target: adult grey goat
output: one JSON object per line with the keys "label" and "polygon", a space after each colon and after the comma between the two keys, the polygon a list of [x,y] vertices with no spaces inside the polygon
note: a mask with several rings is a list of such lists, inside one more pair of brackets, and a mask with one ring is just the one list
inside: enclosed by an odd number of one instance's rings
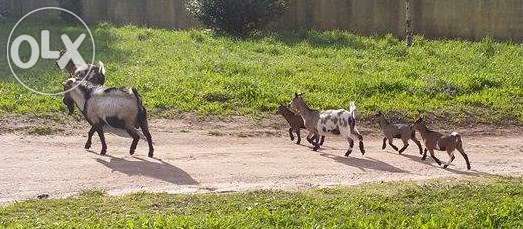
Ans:
{"label": "adult grey goat", "polygon": [[[100,138],[102,146],[101,155],[105,155],[107,150],[104,134],[104,129],[114,129],[125,130],[133,140],[130,149],[130,155],[134,154],[140,135],[137,129],[141,128],[143,134],[149,145],[149,157],[153,157],[154,148],[151,135],[148,127],[147,112],[142,103],[141,98],[136,89],[112,88],[108,88],[85,81],[79,80],[75,78],[70,78],[64,84],[64,101],[72,101],[82,113],[91,126],[91,128],[88,133],[88,139],[85,145],[86,150],[91,147],[93,134],[97,132]],[[73,112],[71,105],[67,104],[70,113]]]}

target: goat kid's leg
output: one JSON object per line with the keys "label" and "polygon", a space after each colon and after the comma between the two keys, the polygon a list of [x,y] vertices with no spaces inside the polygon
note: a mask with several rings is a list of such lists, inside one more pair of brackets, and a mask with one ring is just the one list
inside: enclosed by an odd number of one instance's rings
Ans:
{"label": "goat kid's leg", "polygon": [[461,154],[465,160],[466,161],[467,169],[470,170],[471,168],[471,166],[467,155],[464,151],[462,147],[463,146],[458,146],[457,149]]}
{"label": "goat kid's leg", "polygon": [[96,127],[94,126],[92,126],[88,133],[88,138],[86,143],[84,147],[86,149],[90,149],[92,145],[92,137],[96,131]]}
{"label": "goat kid's leg", "polygon": [[431,157],[435,160],[438,165],[441,165],[441,161],[437,158],[435,157],[434,150],[432,149],[430,150],[429,150]]}
{"label": "goat kid's leg", "polygon": [[409,146],[408,139],[402,139],[402,141],[404,145],[399,151],[399,154],[402,154],[408,147]]}
{"label": "goat kid's leg", "polygon": [[97,132],[101,142],[102,146],[101,152],[100,153],[101,155],[105,155],[107,151],[107,147],[104,134],[103,126],[101,125],[97,125],[96,128],[96,132]]}
{"label": "goat kid's leg", "polygon": [[348,157],[349,157],[349,156],[352,152],[354,145],[354,141],[353,139],[349,137],[348,140],[349,144],[349,148],[346,153],[345,156]]}
{"label": "goat kid's leg", "polygon": [[301,142],[301,140],[300,129],[297,129],[296,132],[297,136],[297,140],[296,144],[298,144],[298,146]]}
{"label": "goat kid's leg", "polygon": [[294,141],[293,128],[289,128],[289,130],[288,130],[291,141]]}
{"label": "goat kid's leg", "polygon": [[418,146],[420,154],[421,155],[423,155],[423,149],[421,144],[419,140],[418,141],[415,137],[410,139],[413,141],[414,141],[414,143]]}
{"label": "goat kid's leg", "polygon": [[393,143],[393,139],[391,138],[388,139],[388,144],[396,151],[398,151],[398,149]]}
{"label": "goat kid's leg", "polygon": [[427,153],[428,149],[426,148],[425,147],[423,155],[421,159],[422,160],[426,160],[427,156]]}
{"label": "goat kid's leg", "polygon": [[384,136],[383,141],[382,150],[386,149],[387,142],[387,138],[385,137]]}
{"label": "goat kid's leg", "polygon": [[127,128],[126,130],[127,132],[133,139],[130,149],[129,153],[132,155],[134,154],[138,143],[140,139],[140,138],[139,134],[138,134],[136,129],[132,128]]}
{"label": "goat kid's leg", "polygon": [[325,136],[321,136],[321,141],[320,139],[319,145],[322,146],[323,145],[325,140]]}
{"label": "goat kid's leg", "polygon": [[450,159],[449,157],[449,161],[443,166],[443,168],[447,168],[449,165],[450,167],[450,165],[455,158],[455,156],[453,152],[454,151],[447,151],[447,154],[448,152]]}

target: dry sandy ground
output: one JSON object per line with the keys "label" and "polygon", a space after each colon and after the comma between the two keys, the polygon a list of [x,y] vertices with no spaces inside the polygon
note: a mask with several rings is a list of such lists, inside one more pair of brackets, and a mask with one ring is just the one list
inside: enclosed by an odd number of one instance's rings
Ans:
{"label": "dry sandy ground", "polygon": [[[447,169],[440,168],[431,158],[422,162],[417,149],[413,143],[402,156],[390,149],[381,150],[381,141],[375,133],[366,131],[366,142],[367,154],[362,157],[357,148],[349,158],[342,157],[348,145],[342,139],[328,138],[325,147],[319,152],[314,152],[307,146],[292,144],[285,134],[285,130],[275,127],[257,131],[256,137],[248,136],[251,127],[239,127],[232,124],[215,124],[196,128],[186,121],[154,121],[152,126],[156,149],[155,159],[146,158],[147,150],[145,142],[141,141],[135,156],[128,155],[130,140],[108,135],[108,156],[97,155],[100,145],[95,133],[92,151],[83,150],[87,126],[50,136],[37,136],[14,132],[0,133],[0,203],[33,198],[41,194],[48,194],[52,199],[73,195],[86,190],[104,190],[111,194],[119,194],[138,191],[147,191],[177,193],[212,192],[224,192],[263,189],[276,189],[293,190],[314,187],[358,184],[368,182],[406,180],[421,180],[445,177],[500,175],[522,176],[523,172],[523,138],[520,131],[491,136],[470,133],[463,136],[465,147],[471,160],[472,170],[467,171],[464,160],[458,155],[452,166]],[[436,155],[445,162],[448,158],[446,153],[440,152]],[[229,135],[233,130],[236,134]]]}

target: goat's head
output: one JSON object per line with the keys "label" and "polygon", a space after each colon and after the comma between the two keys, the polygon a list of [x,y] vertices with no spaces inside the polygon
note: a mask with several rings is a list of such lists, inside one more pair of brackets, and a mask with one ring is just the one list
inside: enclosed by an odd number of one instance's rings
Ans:
{"label": "goat's head", "polygon": [[277,109],[276,114],[283,115],[286,109],[290,109],[285,105],[281,104],[278,108],[278,111]]}
{"label": "goat's head", "polygon": [[423,117],[419,117],[414,123],[414,125],[413,125],[416,130],[419,130],[427,128],[425,127],[425,123]]}
{"label": "goat's head", "polygon": [[371,116],[370,115],[370,119],[375,121],[379,120],[379,119],[384,117],[383,113],[380,111],[378,111],[378,112]]}
{"label": "goat's head", "polygon": [[290,107],[293,112],[298,113],[300,108],[303,108],[306,104],[303,98],[303,93],[300,94],[296,93],[291,103]]}

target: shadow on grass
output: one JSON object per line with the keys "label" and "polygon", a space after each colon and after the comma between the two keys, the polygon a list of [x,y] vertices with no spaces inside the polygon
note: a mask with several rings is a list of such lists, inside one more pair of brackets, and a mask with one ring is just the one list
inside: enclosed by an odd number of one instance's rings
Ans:
{"label": "shadow on grass", "polygon": [[320,156],[328,158],[340,163],[353,167],[357,168],[363,171],[366,171],[366,169],[376,170],[394,173],[409,173],[409,172],[398,168],[384,162],[373,159],[372,158],[366,159],[351,157],[344,157],[325,153],[321,153]]}
{"label": "shadow on grass", "polygon": [[[123,173],[129,176],[142,176],[161,180],[170,183],[180,185],[196,185],[199,183],[191,177],[187,172],[162,160],[151,161],[136,157],[133,157],[134,161],[127,160],[123,158],[117,158],[112,156],[106,155],[109,159],[109,162],[100,158],[96,158],[97,162],[109,168],[113,171]],[[88,152],[98,155],[95,151],[88,150]]]}

